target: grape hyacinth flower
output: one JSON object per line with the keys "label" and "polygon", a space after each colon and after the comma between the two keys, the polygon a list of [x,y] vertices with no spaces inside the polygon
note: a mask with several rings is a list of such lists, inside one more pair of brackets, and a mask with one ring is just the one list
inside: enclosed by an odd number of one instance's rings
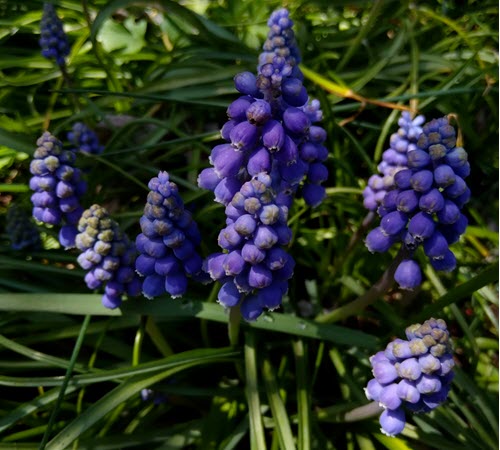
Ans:
{"label": "grape hyacinth flower", "polygon": [[246,320],[254,320],[261,315],[265,308],[272,310],[280,306],[282,299],[288,288],[288,279],[293,275],[294,259],[282,248],[290,243],[292,233],[287,224],[288,208],[285,201],[274,195],[271,186],[271,177],[262,172],[251,180],[245,183],[226,207],[227,225],[219,234],[218,244],[225,251],[210,255],[205,262],[205,269],[213,279],[221,282],[222,286],[218,294],[218,302],[226,308],[240,306],[242,317]]}
{"label": "grape hyacinth flower", "polygon": [[67,139],[75,146],[77,151],[92,154],[100,154],[104,151],[104,146],[100,145],[98,138],[95,132],[89,128],[82,122],[77,122],[72,126],[72,130],[67,134]]}
{"label": "grape hyacinth flower", "polygon": [[41,246],[39,230],[28,213],[17,204],[11,204],[6,215],[6,231],[11,243],[11,247],[15,250],[20,250],[30,248],[37,248]]}
{"label": "grape hyacinth flower", "polygon": [[109,215],[105,208],[95,204],[88,209],[84,211],[78,224],[79,233],[76,237],[76,246],[81,252],[77,259],[80,266],[87,271],[85,281],[89,289],[97,289],[104,286],[104,293],[102,297],[102,303],[106,308],[113,309],[121,305],[123,295],[136,296],[141,293],[141,282],[134,270],[134,263],[136,255],[136,250],[134,245],[120,229],[118,225]]}
{"label": "grape hyacinth flower", "polygon": [[461,213],[463,206],[469,201],[471,192],[464,180],[470,173],[470,167],[465,149],[456,146],[456,137],[454,128],[450,125],[447,117],[431,120],[425,125],[418,139],[416,149],[408,152],[408,168],[398,171],[394,176],[395,187],[385,195],[377,211],[381,218],[380,225],[369,233],[365,242],[370,252],[386,252],[395,242],[401,242],[408,256],[397,267],[394,277],[402,289],[414,289],[421,284],[422,276],[420,267],[413,258],[416,249],[421,245],[433,268],[440,271],[452,271],[456,265],[456,259],[449,246],[459,240],[460,235],[464,233],[468,222],[466,216]]}
{"label": "grape hyacinth flower", "polygon": [[44,3],[43,12],[40,29],[41,35],[39,42],[43,56],[49,59],[54,59],[59,66],[65,66],[65,57],[69,55],[70,47],[67,36],[64,31],[62,22],[57,15],[54,6],[50,3]]}
{"label": "grape hyacinth flower", "polygon": [[230,104],[227,110],[228,120],[221,129],[221,136],[225,142],[213,148],[209,158],[212,167],[203,170],[198,177],[199,186],[214,192],[216,201],[226,206],[226,227],[219,233],[219,244],[223,251],[207,257],[205,268],[212,278],[223,283],[217,300],[227,308],[239,306],[244,320],[254,320],[266,309],[275,309],[280,305],[293,272],[294,262],[284,249],[291,239],[291,231],[287,224],[288,211],[296,193],[300,192],[306,203],[313,207],[319,205],[325,197],[325,189],[321,184],[329,177],[325,163],[329,152],[323,144],[326,140],[326,131],[316,124],[322,117],[319,101],[310,99],[303,84],[303,76],[298,66],[300,57],[293,30],[293,23],[286,8],[272,13],[268,21],[269,33],[258,62],[257,75],[245,71],[235,76],[235,88],[242,95]]}
{"label": "grape hyacinth flower", "polygon": [[227,206],[243,184],[260,173],[270,174],[275,195],[289,196],[289,203],[299,188],[306,203],[311,206],[318,206],[325,196],[325,189],[321,184],[328,178],[328,171],[324,163],[329,153],[324,145],[326,134],[325,129],[313,124],[321,119],[322,114],[318,100],[310,100],[302,83],[303,77],[298,66],[299,56],[292,27],[293,23],[286,9],[280,9],[272,14],[268,22],[269,32],[260,57],[257,76],[250,72],[239,73],[234,79],[236,89],[243,95],[230,104],[227,110],[228,120],[222,128],[221,135],[225,142],[213,148],[209,160],[213,167],[205,169],[199,174],[198,185],[214,192],[216,201]]}
{"label": "grape hyacinth flower", "polygon": [[74,151],[68,150],[63,150],[62,143],[49,132],[45,132],[37,141],[37,148],[34,153],[30,166],[30,171],[33,176],[30,180],[29,184],[34,193],[31,197],[34,218],[43,223],[53,225],[60,225],[64,223],[59,233],[59,240],[62,246],[66,248],[74,247],[78,222],[84,209],[80,206],[80,199],[86,190],[86,184],[82,177],[80,169],[74,167],[76,156]]}
{"label": "grape hyacinth flower", "polygon": [[364,205],[368,210],[375,211],[379,206],[388,190],[394,188],[394,176],[398,171],[408,168],[408,164],[407,153],[417,148],[416,144],[419,136],[423,130],[421,126],[424,122],[426,118],[422,115],[418,115],[413,119],[408,111],[403,111],[398,121],[399,128],[397,132],[392,134],[390,138],[390,146],[382,155],[382,160],[377,167],[380,174],[375,174],[371,176],[363,192],[364,201]]}
{"label": "grape hyacinth flower", "polygon": [[448,395],[454,374],[452,370],[454,366],[451,342],[446,324],[442,319],[431,318],[422,324],[414,324],[406,329],[407,340],[397,339],[389,343],[384,351],[380,351],[370,358],[374,378],[369,381],[365,389],[365,393],[368,399],[378,402],[384,409],[379,419],[382,433],[393,437],[403,431],[406,422],[405,413],[405,408],[411,412],[417,413],[430,411],[444,402]]}
{"label": "grape hyacinth flower", "polygon": [[193,219],[191,213],[184,208],[184,204],[179,194],[177,185],[169,180],[169,174],[165,171],[160,171],[158,176],[151,179],[148,185],[150,190],[144,210],[144,215],[140,218],[141,233],[137,236],[136,243],[139,254],[135,266],[137,271],[141,276],[145,277],[142,288],[143,295],[150,299],[168,292],[174,298],[182,296],[186,292],[189,275],[201,282],[210,281],[202,269],[203,260],[196,250],[201,240],[200,234],[196,223]]}

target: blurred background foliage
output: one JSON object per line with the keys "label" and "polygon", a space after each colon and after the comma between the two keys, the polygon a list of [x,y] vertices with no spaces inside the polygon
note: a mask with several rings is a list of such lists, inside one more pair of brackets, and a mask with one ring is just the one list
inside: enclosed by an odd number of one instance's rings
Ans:
{"label": "blurred background foliage", "polygon": [[[0,231],[0,367],[0,449],[45,447],[52,449],[190,448],[209,449],[250,448],[250,436],[261,413],[268,448],[327,449],[496,449],[498,438],[498,5],[495,1],[367,1],[159,0],[155,2],[62,0],[55,3],[72,46],[65,75],[53,62],[41,57],[38,41],[42,2],[0,0]],[[14,204],[30,210],[29,163],[37,138],[47,129],[64,141],[73,123],[80,120],[95,129],[106,148],[102,156],[78,155],[89,185],[83,204],[103,204],[131,237],[137,236],[149,178],[167,169],[202,230],[204,255],[217,251],[217,233],[224,223],[224,208],[213,202],[211,193],[200,190],[195,182],[219,136],[228,104],[237,97],[232,78],[242,70],[255,71],[271,11],[285,5],[293,18],[309,95],[321,101],[329,151],[327,199],[314,210],[298,199],[289,216],[294,238],[290,251],[298,263],[282,309],[241,328],[241,346],[229,348],[224,310],[214,303],[215,291],[192,284],[189,297],[182,300],[128,301],[120,314],[101,310],[99,295],[89,294],[73,253],[59,249],[55,229],[39,227],[44,248],[16,252],[10,248],[5,212]],[[417,292],[390,291],[367,308],[331,325],[325,314],[356,299],[379,279],[396,253],[371,255],[362,243],[367,231],[361,193],[396,128],[400,112],[394,105],[408,107],[431,119],[452,113],[473,170],[468,180],[473,196],[466,208],[470,228],[453,248],[458,260],[457,271],[438,275],[427,266],[425,282]],[[455,342],[457,375],[449,402],[429,415],[412,417],[401,437],[389,439],[380,433],[376,418],[347,423],[344,413],[366,402],[362,389],[371,376],[368,357],[414,322],[433,316],[446,319]],[[150,386],[162,401],[142,401],[138,392]],[[257,380],[253,387],[243,382],[244,377]],[[260,399],[261,411],[248,404]]]}

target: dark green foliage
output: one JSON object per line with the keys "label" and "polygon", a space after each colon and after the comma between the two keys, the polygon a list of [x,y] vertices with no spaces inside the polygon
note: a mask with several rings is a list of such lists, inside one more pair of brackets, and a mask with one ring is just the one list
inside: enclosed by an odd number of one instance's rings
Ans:
{"label": "dark green foliage", "polygon": [[[43,2],[0,2],[0,367],[0,449],[167,449],[358,449],[496,449],[498,440],[498,5],[497,1],[286,1],[294,25],[308,94],[320,100],[329,156],[325,163],[329,172],[324,203],[312,209],[299,199],[288,213],[293,239],[287,250],[297,263],[281,308],[237,329],[235,310],[229,315],[216,303],[218,286],[191,283],[183,299],[131,297],[113,311],[101,306],[101,293],[91,293],[76,262],[78,251],[59,248],[56,228],[43,227],[42,249],[12,250],[5,216],[11,204],[29,205],[29,167],[38,137],[48,129],[68,150],[75,147],[65,138],[77,121],[94,130],[105,150],[99,154],[79,152],[75,161],[89,185],[81,206],[102,205],[128,236],[138,236],[150,177],[167,170],[200,229],[202,256],[219,251],[216,235],[225,225],[224,207],[214,202],[212,193],[197,187],[197,175],[208,166],[209,150],[222,142],[219,132],[229,104],[238,97],[232,78],[242,71],[256,72],[258,55],[267,35],[266,19],[283,2],[243,1],[68,1],[54,3],[72,49],[62,67],[40,55],[39,41]],[[398,126],[399,108],[410,108],[430,120],[448,115],[468,156],[472,171],[466,182],[473,194],[463,211],[470,223],[463,237],[450,247],[457,259],[457,270],[437,275],[423,254],[415,254],[424,273],[421,288],[407,293],[393,286],[381,293],[372,290],[384,272],[392,270],[397,248],[383,254],[369,254],[363,242],[372,225],[361,194]],[[405,429],[396,439],[381,435],[376,415],[363,419],[359,409],[368,403],[362,389],[372,376],[368,358],[409,326],[432,317],[445,319],[454,344],[456,372],[448,401],[428,414],[408,417]],[[144,402],[139,395],[143,388],[167,397],[165,403]]]}

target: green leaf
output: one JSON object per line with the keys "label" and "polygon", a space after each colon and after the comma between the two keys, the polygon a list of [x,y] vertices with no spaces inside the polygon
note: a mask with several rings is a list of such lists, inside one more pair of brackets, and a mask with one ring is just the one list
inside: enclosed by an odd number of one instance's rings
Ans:
{"label": "green leaf", "polygon": [[497,262],[492,264],[472,279],[450,290],[436,301],[432,304],[426,307],[419,313],[413,316],[406,324],[418,323],[428,319],[428,318],[440,313],[447,305],[458,302],[463,299],[469,297],[476,291],[489,284],[497,282],[499,278],[499,264]]}
{"label": "green leaf", "polygon": [[[74,375],[69,382],[69,386],[83,386],[104,381],[119,381],[123,379],[152,373],[176,367],[181,364],[189,364],[202,361],[210,362],[214,358],[220,359],[224,357],[230,359],[239,355],[238,351],[231,348],[225,349],[198,349],[175,354],[162,359],[136,365],[131,367],[109,370],[100,370],[94,369],[89,373]],[[58,386],[62,384],[64,377],[60,376],[44,377],[34,377],[28,378],[4,376],[0,375],[0,385],[13,386]]]}
{"label": "green leaf", "polygon": [[[20,404],[20,405],[6,415],[0,418],[0,432],[16,424],[16,422],[31,414],[39,409],[48,405],[55,401],[58,397],[60,392],[60,388],[54,388],[28,402]],[[77,386],[68,386],[65,391],[66,395],[70,394],[76,390]]]}
{"label": "green leaf", "polygon": [[32,155],[36,147],[36,143],[26,138],[25,135],[20,135],[16,133],[8,131],[4,129],[0,128],[0,145],[6,147]]}
{"label": "green leaf", "polygon": [[[180,4],[174,1],[164,0],[159,0],[156,5],[168,13],[178,16],[181,22],[189,24],[192,28],[194,34],[199,34],[200,38],[206,42],[210,42],[211,38],[228,43],[239,43],[236,37],[226,30],[207,19],[197,14]],[[124,8],[138,2],[131,0],[116,0],[107,3],[105,7],[100,10],[92,25],[91,35],[91,39],[94,40],[103,26],[104,22],[110,17],[113,12],[120,8]]]}
{"label": "green leaf", "polygon": [[278,386],[273,366],[268,358],[264,358],[262,365],[262,373],[268,399],[274,421],[275,431],[278,435],[278,439],[280,443],[280,448],[290,450],[296,449],[288,415],[282,398],[280,394],[280,390]]}
{"label": "green leaf", "polygon": [[133,17],[128,17],[122,25],[111,19],[106,20],[97,35],[97,41],[99,41],[106,52],[112,52],[117,50],[121,50],[120,54],[133,54],[138,52],[144,47],[145,43],[144,35],[146,31],[147,23],[144,19],[136,22]]}
{"label": "green leaf", "polygon": [[[228,318],[223,308],[218,304],[186,299],[182,301],[158,298],[153,301],[131,299],[123,303],[121,307],[113,310],[104,308],[101,303],[101,296],[97,294],[61,294],[57,293],[49,294],[43,293],[37,294],[1,293],[0,298],[0,310],[9,311],[34,311],[55,312],[68,314],[112,316],[130,316],[151,315],[155,317],[158,322],[175,317],[179,319],[198,318],[227,323]],[[372,350],[378,348],[378,338],[363,332],[336,325],[319,323],[287,314],[273,313],[265,313],[256,321],[243,323],[242,326],[274,332],[278,332],[310,338],[331,341],[338,345],[355,346]]]}
{"label": "green leaf", "polygon": [[46,450],[61,450],[65,449],[88,429],[103,418],[107,414],[142,390],[175,374],[190,368],[203,364],[220,361],[225,361],[229,354],[235,354],[234,350],[220,349],[216,349],[211,351],[206,352],[209,356],[205,358],[201,356],[191,361],[178,364],[177,366],[151,376],[142,374],[133,377],[124,382],[109,392],[96,402],[69,424],[52,439],[46,446]]}

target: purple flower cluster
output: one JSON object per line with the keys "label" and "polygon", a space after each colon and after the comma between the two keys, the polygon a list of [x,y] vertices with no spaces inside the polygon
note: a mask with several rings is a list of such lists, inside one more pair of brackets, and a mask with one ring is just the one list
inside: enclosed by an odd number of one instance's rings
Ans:
{"label": "purple flower cluster", "polygon": [[214,191],[216,201],[227,205],[243,184],[259,173],[268,173],[272,179],[272,188],[276,194],[287,193],[291,196],[303,181],[302,194],[307,204],[317,206],[325,197],[325,188],[320,184],[328,178],[328,171],[323,163],[327,158],[328,152],[323,144],[326,139],[326,130],[312,124],[321,118],[318,101],[312,101],[309,105],[307,93],[302,84],[302,75],[297,65],[298,51],[294,44],[293,23],[288,17],[288,11],[284,9],[274,12],[269,20],[270,32],[259,61],[259,72],[257,76],[249,72],[240,73],[235,78],[235,87],[242,95],[227,108],[228,120],[221,130],[221,136],[227,143],[216,146],[211,152],[210,161],[213,167],[202,170],[198,180],[200,187]]}
{"label": "purple flower cluster", "polygon": [[435,119],[425,124],[417,142],[417,149],[408,152],[408,168],[398,171],[394,176],[395,188],[386,193],[378,210],[381,220],[380,225],[369,233],[366,239],[366,245],[371,252],[385,252],[396,242],[402,242],[410,257],[401,262],[395,271],[395,279],[402,289],[413,289],[420,285],[422,280],[421,268],[413,258],[414,251],[421,245],[433,268],[442,271],[452,271],[456,265],[456,259],[449,246],[459,240],[460,235],[464,233],[468,220],[460,211],[470,198],[470,191],[464,180],[470,173],[470,167],[465,149],[456,146],[456,137],[454,128],[450,125],[447,118]]}
{"label": "purple flower cluster", "polygon": [[54,6],[50,3],[44,3],[43,12],[41,23],[41,36],[39,42],[39,44],[42,50],[42,56],[51,59],[55,59],[57,64],[62,67],[65,63],[65,57],[70,53],[70,47],[67,36],[64,31],[62,22],[57,15]]}
{"label": "purple flower cluster", "polygon": [[182,296],[186,292],[189,276],[203,282],[208,280],[202,270],[203,260],[196,250],[201,240],[198,228],[189,211],[185,209],[176,184],[170,181],[168,173],[163,171],[149,181],[148,186],[150,190],[144,210],[144,214],[140,220],[141,232],[137,237],[136,242],[137,248],[140,253],[136,261],[136,269],[139,274],[145,277],[142,288],[143,294],[148,298],[152,298],[168,292],[173,298]]}
{"label": "purple flower cluster", "polygon": [[408,168],[408,160],[407,153],[417,148],[416,144],[419,136],[422,132],[422,125],[426,119],[423,115],[419,115],[412,119],[409,112],[403,111],[398,121],[399,128],[397,132],[392,134],[390,138],[390,146],[382,155],[382,160],[377,167],[380,174],[375,174],[370,177],[367,185],[363,192],[364,202],[364,206],[369,210],[375,211],[379,206],[388,190],[394,187],[394,176],[398,171]]}
{"label": "purple flower cluster", "polygon": [[95,132],[89,128],[82,122],[77,122],[72,126],[72,130],[67,134],[67,139],[75,146],[77,151],[93,154],[100,154],[104,151],[104,146],[100,145],[98,138]]}
{"label": "purple flower cluster", "polygon": [[222,285],[218,295],[218,300],[225,308],[240,305],[242,315],[245,320],[255,320],[267,308],[272,310],[280,306],[282,297],[288,289],[288,279],[293,275],[294,259],[281,247],[289,244],[292,234],[291,229],[287,226],[288,206],[280,198],[275,196],[271,188],[271,177],[267,174],[261,173],[251,180],[245,183],[226,206],[227,226],[220,232],[218,240],[220,247],[226,252],[209,255],[205,263],[205,269],[210,275],[212,279],[220,281]]}
{"label": "purple flower cluster", "polygon": [[30,180],[30,188],[35,191],[31,198],[33,205],[33,216],[38,220],[46,224],[59,225],[63,222],[67,223],[60,229],[59,240],[62,246],[66,248],[74,247],[77,225],[83,210],[80,204],[80,199],[86,190],[86,184],[82,177],[80,169],[74,167],[76,156],[74,151],[63,150],[62,143],[49,132],[45,132],[37,141],[37,147],[30,165],[30,171],[33,176]]}
{"label": "purple flower cluster", "polygon": [[39,231],[28,212],[18,205],[13,203],[9,208],[6,215],[6,230],[11,243],[11,247],[15,250],[20,250],[28,248],[36,248],[41,246],[40,236]]}
{"label": "purple flower cluster", "polygon": [[273,12],[267,22],[269,29],[268,35],[263,47],[263,52],[259,55],[258,66],[257,88],[268,102],[272,103],[283,94],[283,99],[289,104],[295,106],[302,106],[308,101],[307,93],[301,82],[303,78],[298,65],[301,60],[293,29],[294,22],[289,18],[289,11],[283,8]]}
{"label": "purple flower cluster", "polygon": [[88,271],[84,278],[89,289],[93,290],[105,286],[105,292],[102,298],[102,304],[107,308],[113,309],[121,305],[123,295],[136,296],[140,294],[141,282],[133,267],[136,255],[135,247],[121,230],[118,225],[109,215],[105,208],[95,204],[88,209],[84,211],[78,224],[79,233],[76,237],[76,246],[81,252],[77,259],[78,263],[83,269]]}
{"label": "purple flower cluster", "polygon": [[393,436],[400,433],[404,428],[406,420],[404,408],[416,413],[429,411],[435,408],[445,401],[449,392],[454,374],[452,370],[454,366],[451,343],[446,324],[442,319],[435,319],[431,318],[422,324],[412,325],[406,329],[407,340],[397,339],[388,344],[385,350],[377,353],[370,358],[374,378],[369,381],[365,389],[365,393],[368,399],[378,402],[384,409],[380,417],[381,431],[388,436]]}
{"label": "purple flower cluster", "polygon": [[287,291],[287,281],[293,270],[293,260],[282,247],[290,243],[291,231],[286,225],[287,214],[295,193],[300,189],[305,202],[311,206],[318,206],[325,197],[325,188],[320,184],[328,178],[328,171],[324,163],[329,154],[324,144],[327,135],[324,129],[314,124],[322,115],[318,100],[310,101],[303,83],[303,76],[298,66],[300,58],[292,27],[293,23],[286,9],[280,9],[272,14],[268,22],[269,32],[259,59],[257,76],[250,72],[239,73],[234,79],[236,89],[243,95],[231,103],[227,110],[228,120],[221,129],[221,136],[226,142],[213,148],[208,161],[214,166],[203,170],[198,177],[199,186],[214,192],[216,201],[226,206],[227,225],[219,236],[219,244],[225,252],[209,256],[207,264],[211,277],[224,283],[218,299],[226,307],[240,305],[243,316],[248,320],[256,319],[265,308],[274,309],[280,305],[282,296]]}

